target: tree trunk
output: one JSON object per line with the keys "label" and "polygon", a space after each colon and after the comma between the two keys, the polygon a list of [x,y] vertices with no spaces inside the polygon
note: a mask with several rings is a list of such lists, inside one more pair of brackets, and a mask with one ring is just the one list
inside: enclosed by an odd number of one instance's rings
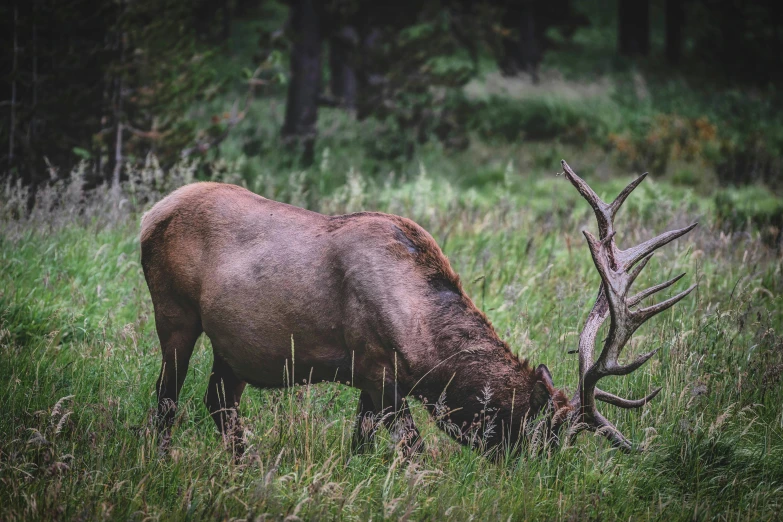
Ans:
{"label": "tree trunk", "polygon": [[224,0],[222,8],[222,17],[221,38],[221,42],[227,42],[231,35],[231,24],[233,16],[233,5],[231,0]]}
{"label": "tree trunk", "polygon": [[511,76],[524,72],[531,74],[536,81],[537,77],[537,71],[541,56],[541,46],[536,31],[536,20],[534,4],[530,1],[524,0],[512,4],[507,8],[503,18],[504,28],[513,30],[512,35],[503,39],[503,54],[500,66],[504,75]]}
{"label": "tree trunk", "polygon": [[665,11],[666,40],[665,47],[665,52],[667,60],[670,64],[677,65],[680,61],[682,52],[683,36],[683,29],[685,21],[685,13],[683,4],[683,0],[666,0]]}
{"label": "tree trunk", "polygon": [[[118,72],[113,79],[113,92],[111,110],[115,135],[113,160],[110,177],[107,175],[106,182],[111,184],[114,194],[119,195],[122,166],[124,160],[123,153],[124,116],[123,114],[125,95],[123,72]],[[119,67],[124,69],[127,65],[126,61],[126,41],[127,37],[122,21],[122,15],[126,6],[125,0],[121,0],[118,4],[116,24],[114,37],[115,41],[114,45]]]}
{"label": "tree trunk", "polygon": [[11,75],[11,86],[10,115],[9,134],[9,150],[8,157],[9,173],[14,166],[15,157],[14,159],[15,145],[14,140],[16,128],[17,82],[18,67],[18,7],[14,4],[13,15],[13,55]]}
{"label": "tree trunk", "polygon": [[378,112],[382,108],[385,79],[378,66],[377,51],[381,43],[382,34],[378,28],[364,28],[364,32],[360,34],[357,61],[356,77],[357,83],[356,113],[357,119],[362,120]]}
{"label": "tree trunk", "polygon": [[650,47],[650,29],[649,0],[618,0],[618,41],[620,54],[628,56],[637,55],[648,56]]}
{"label": "tree trunk", "polygon": [[290,26],[293,42],[290,58],[290,79],[287,98],[285,120],[282,130],[283,142],[301,152],[302,163],[306,166],[311,165],[314,158],[314,148],[316,133],[318,99],[321,77],[321,22],[316,0],[293,0],[291,4]]}
{"label": "tree trunk", "polygon": [[356,104],[357,79],[355,69],[355,52],[358,42],[358,33],[353,27],[345,26],[330,38],[330,45],[329,64],[331,76],[330,86],[332,95],[340,106],[349,109],[354,109]]}
{"label": "tree trunk", "polygon": [[538,79],[537,73],[541,55],[540,48],[536,33],[534,5],[532,2],[525,2],[521,11],[520,16],[518,29],[519,33],[519,54],[521,65],[523,70],[531,75],[535,83]]}
{"label": "tree trunk", "polygon": [[754,30],[752,24],[748,24],[742,4],[735,2],[725,2],[721,7],[719,14],[720,39],[715,43],[716,57],[725,66],[718,69],[730,78],[736,75],[754,75],[757,65],[754,60],[746,55],[748,48],[746,35]]}
{"label": "tree trunk", "polygon": [[223,44],[229,39],[231,32],[231,24],[234,14],[234,3],[230,0],[192,0],[193,18],[193,25],[200,39],[211,44]]}

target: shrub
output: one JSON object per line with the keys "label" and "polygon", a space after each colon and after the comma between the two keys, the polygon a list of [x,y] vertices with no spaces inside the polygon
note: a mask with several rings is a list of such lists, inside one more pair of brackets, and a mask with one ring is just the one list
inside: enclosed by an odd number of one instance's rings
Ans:
{"label": "shrub", "polygon": [[718,146],[716,125],[705,117],[689,118],[675,114],[658,114],[653,117],[641,121],[620,134],[610,133],[607,142],[610,149],[616,151],[616,157],[621,165],[635,169],[656,172],[665,172],[671,160],[682,160],[690,162],[705,162],[714,157]]}
{"label": "shrub", "polygon": [[608,127],[599,108],[583,102],[576,102],[564,99],[544,98],[540,97],[518,100],[494,96],[487,99],[469,102],[464,113],[466,126],[486,139],[498,139],[510,142],[525,140],[535,141],[557,139],[564,143],[582,145],[588,142],[602,142],[607,133]]}
{"label": "shrub", "polygon": [[716,215],[719,222],[723,227],[731,231],[742,230],[748,228],[757,228],[761,233],[762,237],[767,243],[777,245],[779,249],[783,244],[783,200],[764,187],[756,185],[739,188],[732,188],[719,191],[715,196]]}

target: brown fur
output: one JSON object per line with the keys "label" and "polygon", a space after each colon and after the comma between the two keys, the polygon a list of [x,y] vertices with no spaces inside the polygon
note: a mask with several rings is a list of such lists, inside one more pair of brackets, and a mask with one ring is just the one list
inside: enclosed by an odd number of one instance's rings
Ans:
{"label": "brown fur", "polygon": [[[405,404],[407,396],[422,398],[432,413],[443,412],[433,404],[441,395],[450,409],[451,434],[464,443],[481,437],[488,446],[517,441],[525,416],[535,416],[551,399],[557,407],[568,403],[563,394],[554,389],[547,368],[532,369],[526,360],[519,360],[497,335],[488,319],[464,293],[459,278],[431,235],[409,219],[377,212],[330,217],[266,199],[234,185],[199,183],[181,188],[157,204],[143,217],[141,234],[142,264],[155,309],[156,325],[162,347],[163,365],[158,383],[159,411],[164,447],[193,346],[203,330],[211,339],[216,360],[205,400],[222,434],[241,451],[236,409],[246,382],[258,387],[278,387],[305,381],[339,380],[361,389],[355,445],[360,447],[371,438],[360,422],[391,406],[398,415],[385,417],[390,428],[394,418],[401,437],[414,451],[418,446],[418,434]],[[496,425],[493,433],[485,429],[490,422]]]}

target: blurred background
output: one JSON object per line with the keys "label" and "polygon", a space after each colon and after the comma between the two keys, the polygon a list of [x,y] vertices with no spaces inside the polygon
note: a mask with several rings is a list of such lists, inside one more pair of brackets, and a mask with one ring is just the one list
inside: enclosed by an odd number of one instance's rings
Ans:
{"label": "blurred background", "polygon": [[477,187],[502,181],[510,161],[518,173],[557,172],[559,158],[567,158],[587,176],[650,171],[654,176],[710,194],[729,186],[750,186],[723,198],[766,202],[765,218],[780,226],[781,155],[783,140],[780,82],[783,72],[783,23],[773,0],[549,0],[361,2],[357,0],[33,0],[0,6],[2,62],[0,174],[34,187],[68,175],[80,163],[85,187],[124,181],[130,168],[154,160],[164,173],[177,163],[190,162],[198,179],[230,175],[250,186],[265,172],[265,186],[254,187],[274,198],[275,184],[284,185],[295,169],[310,199],[343,186],[352,168],[375,180],[400,179],[419,171],[422,161],[460,187]]}

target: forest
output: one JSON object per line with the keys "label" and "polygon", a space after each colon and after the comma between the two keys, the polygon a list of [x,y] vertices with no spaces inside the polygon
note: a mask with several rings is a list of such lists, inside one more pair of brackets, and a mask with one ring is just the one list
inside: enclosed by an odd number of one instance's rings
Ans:
{"label": "forest", "polygon": [[[783,503],[783,83],[783,20],[772,0],[427,0],[384,3],[353,0],[11,0],[0,5],[0,379],[0,520],[778,520]],[[456,444],[430,414],[426,398],[411,396],[410,407],[426,448],[414,459],[400,451],[392,432],[380,428],[372,448],[358,455],[351,446],[359,390],[337,382],[246,390],[241,405],[246,453],[236,461],[225,447],[203,402],[213,358],[210,337],[199,337],[182,389],[168,453],[160,453],[156,425],[156,382],[162,366],[154,309],[140,260],[141,217],[174,189],[200,180],[235,184],[270,199],[329,215],[374,211],[409,217],[432,235],[460,277],[462,287],[516,356],[548,367],[555,385],[572,395],[581,381],[577,345],[601,281],[582,230],[596,231],[594,212],[564,175],[563,158],[607,202],[640,174],[650,172],[617,214],[617,244],[624,248],[697,221],[700,225],[658,252],[635,284],[642,289],[687,272],[684,283],[662,292],[661,301],[696,283],[691,295],[639,328],[622,358],[658,350],[639,371],[600,383],[607,392],[637,399],[660,387],[657,397],[635,410],[602,405],[602,412],[642,451],[622,452],[591,431],[555,442],[540,435],[533,420],[522,444],[489,458],[481,448]],[[612,335],[608,323],[597,332],[599,341]],[[490,403],[493,390],[475,390]]]}

